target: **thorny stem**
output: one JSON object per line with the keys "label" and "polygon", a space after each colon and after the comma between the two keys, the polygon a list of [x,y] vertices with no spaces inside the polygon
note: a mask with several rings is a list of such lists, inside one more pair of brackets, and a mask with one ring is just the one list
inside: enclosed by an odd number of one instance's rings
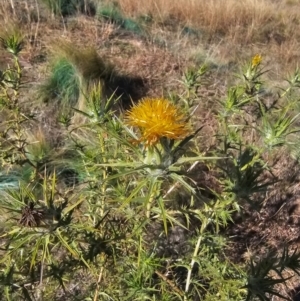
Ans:
{"label": "thorny stem", "polygon": [[93,301],[94,301],[98,300],[98,296],[100,285],[99,285],[101,281],[104,269],[104,267],[103,265],[100,269],[99,275],[98,277],[96,290]]}
{"label": "thorny stem", "polygon": [[150,192],[151,194],[146,207],[146,217],[149,218],[150,218],[152,204],[159,192],[160,188],[160,182],[155,179],[157,178],[153,178],[151,182],[151,186],[150,188],[151,192]]}
{"label": "thorny stem", "polygon": [[188,271],[187,278],[186,282],[185,291],[184,301],[187,301],[187,295],[191,281],[192,272],[194,265],[196,261],[195,259],[199,252],[200,247],[203,236],[202,235],[206,229],[209,223],[210,218],[206,219],[208,220],[202,222],[202,225],[200,229],[200,232],[195,249],[193,255]]}
{"label": "thorny stem", "polygon": [[[107,172],[105,168],[103,171],[103,178],[102,191],[102,195],[103,197],[101,198],[102,202],[100,210],[100,216],[103,217],[104,213],[105,198],[106,192],[106,184]],[[105,154],[105,148],[104,139],[102,135],[99,135],[99,139],[100,143],[101,151],[102,154]],[[104,158],[104,163],[106,163],[106,160],[104,155],[103,160]]]}
{"label": "thorny stem", "polygon": [[188,273],[186,282],[185,291],[184,301],[188,301],[187,296],[186,294],[188,293],[191,280],[192,271],[195,263],[195,259],[199,251],[200,246],[202,238],[202,237],[201,233],[200,235],[197,242],[193,255],[193,257],[190,264],[190,268],[188,269]]}
{"label": "thorny stem", "polygon": [[101,267],[99,273],[98,279],[97,280],[95,294],[93,300],[94,301],[98,300],[98,296],[100,288],[100,284],[103,276],[104,269],[106,262],[107,257],[106,255],[102,253],[101,256]]}
{"label": "thorny stem", "polygon": [[164,275],[157,270],[155,270],[155,273],[164,281],[169,284],[172,289],[177,293],[182,296],[183,295],[182,291],[178,288],[174,282]]}
{"label": "thorny stem", "polygon": [[[175,184],[171,186],[171,188],[167,191],[163,197],[164,200],[175,188],[176,188],[181,184],[178,182],[175,183]],[[187,173],[188,173],[194,169],[199,163],[199,161],[195,161],[187,171]]]}

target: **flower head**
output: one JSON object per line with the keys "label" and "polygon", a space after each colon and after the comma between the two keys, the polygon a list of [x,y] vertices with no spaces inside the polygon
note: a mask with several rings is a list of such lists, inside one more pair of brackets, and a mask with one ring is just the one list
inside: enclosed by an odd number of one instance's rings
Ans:
{"label": "flower head", "polygon": [[254,68],[261,64],[262,59],[261,55],[257,54],[252,58],[252,60],[251,67]]}
{"label": "flower head", "polygon": [[131,108],[126,114],[127,124],[138,127],[141,133],[141,137],[139,141],[144,141],[147,146],[152,146],[159,142],[159,138],[165,137],[171,139],[180,139],[186,137],[189,131],[184,115],[180,113],[178,108],[168,100],[159,98],[145,98]]}

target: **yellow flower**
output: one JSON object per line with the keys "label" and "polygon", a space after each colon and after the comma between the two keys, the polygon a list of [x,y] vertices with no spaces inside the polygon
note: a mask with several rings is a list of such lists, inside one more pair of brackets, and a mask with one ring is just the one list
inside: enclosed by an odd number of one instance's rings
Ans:
{"label": "yellow flower", "polygon": [[257,54],[252,58],[252,62],[251,67],[254,68],[259,65],[260,65],[260,64],[262,60],[262,56],[258,54]]}
{"label": "yellow flower", "polygon": [[172,139],[180,139],[186,137],[189,131],[184,115],[180,113],[178,108],[168,100],[159,98],[157,99],[145,98],[131,108],[126,114],[127,124],[138,127],[141,133],[141,137],[139,141],[145,142],[147,146],[152,146],[159,142],[159,138],[165,137]]}

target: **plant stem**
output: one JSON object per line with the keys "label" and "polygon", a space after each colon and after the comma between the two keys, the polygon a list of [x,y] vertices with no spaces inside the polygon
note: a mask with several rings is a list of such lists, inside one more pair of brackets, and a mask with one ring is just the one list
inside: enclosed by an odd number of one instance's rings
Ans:
{"label": "plant stem", "polygon": [[150,218],[152,204],[154,199],[155,199],[158,194],[160,190],[160,183],[161,182],[157,181],[156,177],[152,177],[154,178],[151,180],[150,192],[149,190],[150,195],[149,199],[147,203],[146,210],[146,217],[149,218]]}
{"label": "plant stem", "polygon": [[[105,181],[107,177],[107,172],[105,168],[103,171],[103,177],[102,192],[101,202],[100,215],[102,217],[104,216],[104,212],[105,202],[106,196],[105,198],[107,186],[106,181]],[[106,150],[105,148],[105,144],[104,140],[103,135],[98,135],[100,144],[101,152],[101,154],[105,154]],[[106,163],[107,161],[104,155],[103,160],[103,162]]]}
{"label": "plant stem", "polygon": [[[191,280],[191,276],[192,272],[195,262],[195,258],[197,255],[199,251],[200,246],[202,238],[202,237],[201,233],[200,235],[197,242],[193,255],[193,257],[190,264],[190,268],[189,268],[187,277],[185,289],[185,293],[187,293],[189,290],[189,288]],[[186,295],[185,294],[184,300],[186,301],[188,300]]]}
{"label": "plant stem", "polygon": [[96,301],[98,299],[98,295],[100,287],[100,285],[99,285],[101,281],[104,269],[104,267],[103,265],[100,269],[99,276],[97,281],[97,285],[96,290],[93,301]]}

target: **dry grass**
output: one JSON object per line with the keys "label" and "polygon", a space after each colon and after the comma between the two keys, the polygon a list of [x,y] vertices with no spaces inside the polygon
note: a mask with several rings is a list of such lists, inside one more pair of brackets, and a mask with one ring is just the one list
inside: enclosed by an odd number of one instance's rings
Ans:
{"label": "dry grass", "polygon": [[[242,1],[230,0],[150,0],[117,0],[120,10],[127,16],[134,18],[149,16],[155,24],[150,29],[151,35],[155,34],[170,50],[179,52],[189,59],[201,56],[203,60],[213,61],[218,65],[232,62],[239,63],[257,53],[263,54],[265,64],[272,67],[273,78],[284,76],[296,67],[300,57],[299,53],[300,27],[300,12],[297,8],[300,1],[274,0],[246,0]],[[193,45],[187,43],[182,34],[183,26],[194,29],[198,34],[197,42]]]}
{"label": "dry grass", "polygon": [[[234,62],[239,64],[256,53],[262,54],[266,64],[271,67],[274,79],[284,76],[295,68],[300,58],[299,50],[300,32],[300,12],[297,8],[300,1],[282,0],[246,0],[242,1],[228,0],[139,0],[116,0],[123,14],[130,17],[150,16],[154,22],[149,30],[150,34],[167,46],[168,50],[180,55],[189,60],[195,62],[195,58],[199,61],[208,61],[220,66]],[[0,15],[5,25],[13,22],[20,25],[27,36],[34,39],[34,44],[38,44],[36,40],[43,41],[48,44],[57,40],[57,35],[80,41],[83,45],[94,46],[99,49],[115,35],[111,26],[106,24],[99,25],[96,21],[81,15],[69,19],[65,25],[58,17],[56,24],[40,1],[31,0],[15,1],[15,11],[11,8],[11,0],[5,0],[0,2]],[[190,38],[181,33],[184,25],[195,30],[199,35],[191,45]],[[95,5],[103,5],[103,1],[94,0]],[[36,18],[39,13],[41,17],[39,26]],[[115,45],[110,45],[112,52]],[[36,38],[36,29],[39,33]],[[106,0],[110,5],[111,1]],[[107,53],[107,48],[103,50]]]}
{"label": "dry grass", "polygon": [[163,20],[167,19],[171,17],[178,19],[183,22],[191,25],[206,26],[212,30],[225,30],[234,25],[242,25],[251,24],[254,26],[260,25],[267,20],[275,13],[275,4],[268,1],[248,0],[240,2],[241,1],[227,0],[219,1],[215,0],[201,1],[197,1],[191,0],[187,1],[183,0],[173,1],[169,0],[149,1],[140,1],[138,2],[130,0],[119,0],[120,8],[125,12],[132,15],[147,15],[149,14],[155,18]]}
{"label": "dry grass", "polygon": [[131,0],[118,0],[121,10],[131,16],[149,15],[156,20],[161,21],[165,21],[171,18],[178,20],[190,26],[202,27],[210,33],[222,33],[233,37],[243,29],[244,34],[247,34],[243,38],[251,37],[262,30],[266,26],[271,23],[279,27],[283,25],[288,27],[289,23],[295,21],[299,16],[300,12],[291,11],[290,7],[293,4],[286,5],[285,1],[279,1],[263,0],[265,1],[253,0],[238,1],[232,0],[204,0],[200,1],[190,0],[143,0],[139,1]]}

